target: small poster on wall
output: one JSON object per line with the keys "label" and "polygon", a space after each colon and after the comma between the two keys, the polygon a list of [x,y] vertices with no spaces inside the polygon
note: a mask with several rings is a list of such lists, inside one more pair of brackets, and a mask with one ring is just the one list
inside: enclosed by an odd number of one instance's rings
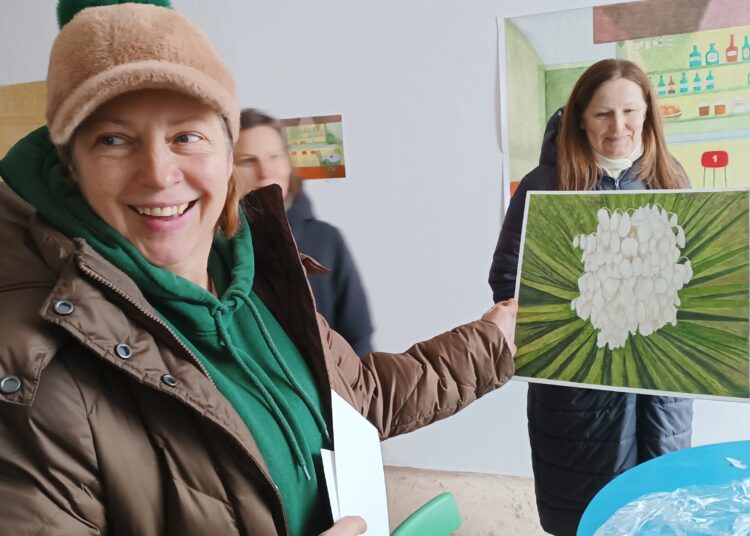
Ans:
{"label": "small poster on wall", "polygon": [[297,175],[304,179],[316,179],[345,178],[346,172],[343,142],[342,115],[309,117],[281,119],[285,127],[289,153],[291,161]]}
{"label": "small poster on wall", "polygon": [[4,157],[7,152],[14,144],[33,130],[45,124],[46,96],[46,82],[42,81],[12,85],[0,86],[0,158]]}
{"label": "small poster on wall", "polygon": [[545,125],[554,112],[564,106],[576,81],[590,65],[600,60],[613,58],[633,61],[647,73],[658,102],[658,109],[664,119],[667,147],[686,171],[693,188],[725,188],[750,186],[750,180],[744,171],[750,167],[750,10],[745,0],[644,0],[504,19],[500,27],[500,92],[505,206],[521,179],[538,164]]}
{"label": "small poster on wall", "polygon": [[683,396],[750,401],[750,246],[750,190],[680,191],[631,192],[530,192],[527,199],[516,292],[519,304],[516,338],[516,377],[530,381],[646,393],[669,393]]}

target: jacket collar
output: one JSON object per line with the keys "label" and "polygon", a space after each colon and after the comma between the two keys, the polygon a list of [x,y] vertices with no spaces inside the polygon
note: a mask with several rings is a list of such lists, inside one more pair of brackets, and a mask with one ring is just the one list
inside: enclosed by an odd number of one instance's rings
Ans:
{"label": "jacket collar", "polygon": [[633,166],[622,172],[621,176],[616,179],[604,174],[601,175],[595,190],[612,190],[616,189],[625,190],[643,190],[648,188],[645,183],[639,178],[640,169],[642,158],[640,158],[634,162]]}
{"label": "jacket collar", "polygon": [[293,228],[305,221],[314,219],[314,215],[311,202],[309,198],[302,189],[295,197],[292,204],[286,214],[290,224]]}
{"label": "jacket collar", "polygon": [[277,185],[270,185],[253,191],[245,197],[243,205],[250,224],[255,253],[256,275],[253,288],[282,326],[294,343],[302,352],[315,377],[324,406],[330,409],[330,397],[331,373],[328,369],[320,336],[313,296],[307,278],[307,274],[326,273],[326,269],[310,257],[298,254],[284,208],[281,188]]}

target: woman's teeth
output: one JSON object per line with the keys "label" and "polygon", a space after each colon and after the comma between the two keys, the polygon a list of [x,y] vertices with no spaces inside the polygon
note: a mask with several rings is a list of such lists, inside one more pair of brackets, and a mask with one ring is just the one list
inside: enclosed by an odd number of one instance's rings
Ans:
{"label": "woman's teeth", "polygon": [[167,217],[177,215],[181,215],[188,209],[189,203],[165,207],[134,207],[138,213],[146,216]]}

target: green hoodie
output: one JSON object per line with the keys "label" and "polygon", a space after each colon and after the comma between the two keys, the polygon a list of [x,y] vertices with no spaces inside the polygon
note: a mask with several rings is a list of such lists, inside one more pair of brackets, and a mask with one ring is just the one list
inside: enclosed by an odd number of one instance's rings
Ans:
{"label": "green hoodie", "polygon": [[0,164],[0,174],[15,192],[31,204],[46,221],[70,238],[83,238],[99,253],[133,279],[162,318],[202,362],[219,390],[231,403],[251,431],[282,497],[291,535],[317,534],[330,526],[331,518],[322,480],[320,448],[331,448],[328,427],[321,413],[321,403],[312,374],[299,351],[278,322],[252,289],[254,274],[254,259],[251,232],[246,219],[242,217],[240,232],[230,240],[216,235],[207,266],[220,299],[196,284],[151,264],[124,238],[94,213],[66,172],[49,137],[47,129],[43,127],[33,132],[14,146]]}

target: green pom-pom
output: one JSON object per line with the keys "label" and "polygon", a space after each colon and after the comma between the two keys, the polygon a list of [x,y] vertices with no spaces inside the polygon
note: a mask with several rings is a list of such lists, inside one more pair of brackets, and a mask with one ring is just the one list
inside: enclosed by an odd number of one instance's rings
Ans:
{"label": "green pom-pom", "polygon": [[71,20],[72,20],[77,13],[86,8],[121,4],[130,3],[151,4],[162,7],[168,8],[172,8],[170,0],[59,0],[57,8],[57,17],[59,29],[61,28]]}

